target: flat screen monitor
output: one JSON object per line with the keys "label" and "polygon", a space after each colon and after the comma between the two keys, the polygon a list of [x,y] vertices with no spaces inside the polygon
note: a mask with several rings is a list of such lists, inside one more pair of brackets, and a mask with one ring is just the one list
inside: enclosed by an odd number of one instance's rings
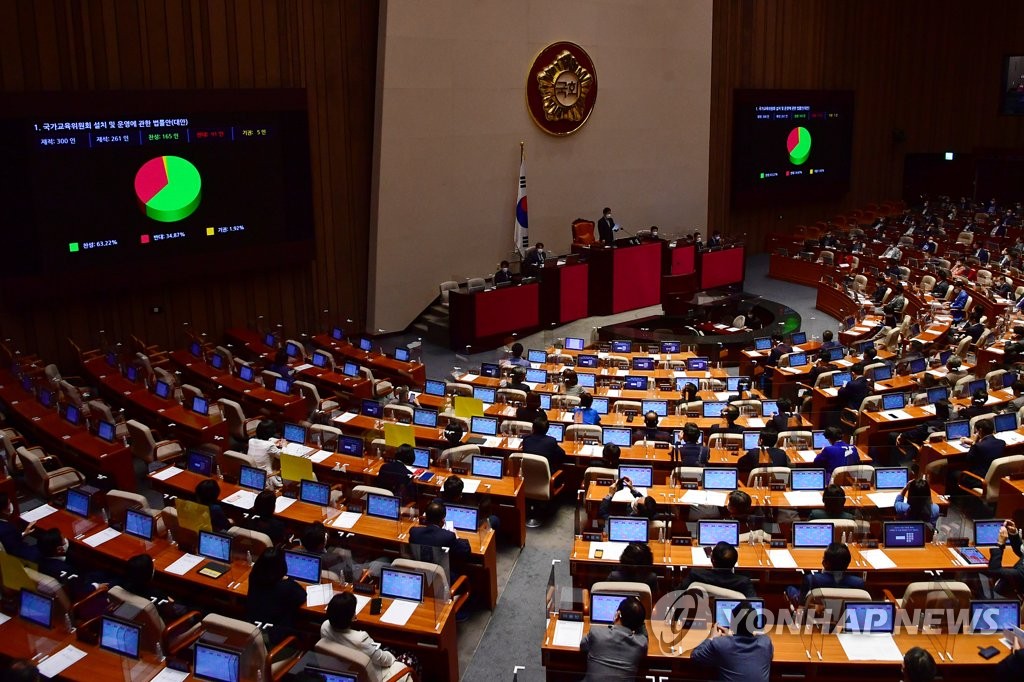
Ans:
{"label": "flat screen monitor", "polygon": [[381,572],[381,597],[419,602],[423,601],[424,587],[424,575],[418,572],[392,568],[384,568]]}
{"label": "flat screen monitor", "polygon": [[529,363],[544,364],[547,360],[547,355],[546,351],[539,349],[528,349],[527,359]]}
{"label": "flat screen monitor", "polygon": [[949,441],[969,437],[970,433],[969,420],[954,420],[945,423],[946,440]]}
{"label": "flat screen monitor", "polygon": [[581,388],[594,389],[596,385],[596,375],[587,373],[577,373],[578,384]]}
{"label": "flat screen monitor", "polygon": [[875,381],[886,381],[892,378],[892,367],[889,365],[882,365],[884,366],[877,367],[872,370],[872,379]]}
{"label": "flat screen monitor", "polygon": [[494,363],[481,363],[480,376],[497,379],[500,378],[501,371],[499,365]]}
{"label": "flat screen monitor", "polygon": [[582,351],[585,346],[584,338],[569,337],[565,339],[565,349],[573,351]]}
{"label": "flat screen monitor", "polygon": [[209,416],[209,404],[208,399],[202,396],[193,396],[192,402],[190,408],[192,412],[204,416]]}
{"label": "flat screen monitor", "polygon": [[[727,629],[731,628],[734,610],[738,607],[742,600],[728,599],[715,599],[715,624],[720,627]],[[748,626],[752,632],[760,631],[765,627],[764,608],[764,603],[763,599],[750,599],[746,600],[755,612],[755,622]]]}
{"label": "flat screen monitor", "polygon": [[288,395],[290,392],[290,383],[287,378],[279,377],[275,377],[274,380],[273,390],[284,395]]}
{"label": "flat screen monitor", "polygon": [[733,546],[739,545],[739,522],[734,520],[717,520],[713,521],[703,520],[698,522],[698,543],[702,546],[713,546],[721,542],[725,542]]}
{"label": "flat screen monitor", "polygon": [[413,422],[415,425],[429,428],[433,428],[437,427],[438,419],[438,412],[434,410],[422,408],[415,408],[414,411]]}
{"label": "flat screen monitor", "polygon": [[679,353],[681,348],[681,342],[677,341],[664,341],[660,343],[660,352],[663,354],[672,354]]}
{"label": "flat screen monitor", "polygon": [[610,344],[610,350],[614,353],[630,353],[632,350],[632,343],[628,340],[613,340]]}
{"label": "flat screen monitor", "polygon": [[19,617],[47,629],[52,626],[53,606],[53,598],[38,594],[23,588],[20,591]]}
{"label": "flat screen monitor", "polygon": [[771,338],[767,337],[761,337],[754,340],[754,349],[760,351],[770,350],[772,346]]}
{"label": "flat screen monitor", "polygon": [[90,513],[90,506],[91,496],[77,489],[74,488],[67,490],[66,503],[65,509],[70,512],[82,517],[88,517]]}
{"label": "flat screen monitor", "polygon": [[375,419],[379,419],[383,418],[383,405],[375,400],[369,399],[363,399],[361,403],[361,413],[365,416]]}
{"label": "flat screen monitor", "polygon": [[618,467],[618,475],[619,479],[628,478],[635,487],[644,488],[650,488],[653,484],[653,465],[623,465]]}
{"label": "flat screen monitor", "polygon": [[904,521],[884,522],[884,544],[886,548],[919,548],[925,546],[925,526],[923,522]]}
{"label": "flat screen monitor", "polygon": [[625,389],[629,390],[644,391],[648,390],[649,381],[647,376],[626,376],[624,384]]}
{"label": "flat screen monitor", "polygon": [[762,410],[762,417],[771,417],[779,413],[777,401],[773,400],[763,400],[761,404]]}
{"label": "flat screen monitor", "polygon": [[205,477],[209,477],[213,473],[215,461],[214,455],[196,450],[189,450],[187,454],[186,463],[187,470]]}
{"label": "flat screen monitor", "polygon": [[487,436],[496,436],[498,428],[498,420],[494,418],[475,416],[471,418],[471,433]]}
{"label": "flat screen monitor", "polygon": [[875,487],[879,490],[901,490],[908,484],[909,478],[909,469],[902,467],[880,467],[875,469]]}
{"label": "flat screen monitor", "polygon": [[730,376],[726,378],[726,390],[730,392],[736,392],[750,390],[751,384],[750,378],[746,376]]}
{"label": "flat screen monitor", "polygon": [[702,406],[702,416],[705,418],[720,418],[728,403],[724,401],[705,401]]}
{"label": "flat screen monitor", "polygon": [[553,438],[559,443],[563,442],[565,426],[561,423],[555,422],[551,422],[546,433],[549,436]]}
{"label": "flat screen monitor", "polygon": [[846,350],[844,347],[834,347],[829,349],[828,350],[828,361],[833,362],[840,360],[844,357]]}
{"label": "flat screen monitor", "polygon": [[579,354],[576,359],[576,365],[581,368],[594,368],[598,367],[599,359],[597,355],[591,354]]}
{"label": "flat screen monitor", "polygon": [[404,347],[396,347],[394,351],[394,360],[402,362],[410,362],[410,352],[408,348]]}
{"label": "flat screen monitor", "polygon": [[210,363],[213,368],[219,370],[223,370],[227,363],[224,355],[219,352],[214,352],[210,357]]}
{"label": "flat screen monitor", "polygon": [[240,673],[241,651],[210,645],[201,641],[196,643],[194,650],[193,676],[206,682],[240,682],[241,678]]}
{"label": "flat screen monitor", "polygon": [[54,406],[54,392],[47,389],[42,389],[38,392],[37,397],[38,401],[45,407],[50,408]]}
{"label": "flat screen monitor", "polygon": [[709,366],[709,359],[706,357],[694,357],[686,360],[686,371],[707,371]]}
{"label": "flat screen monitor", "polygon": [[107,616],[101,618],[101,628],[99,644],[101,648],[132,659],[138,659],[140,654],[141,626]]}
{"label": "flat screen monitor", "polygon": [[369,353],[372,348],[372,343],[370,339],[366,337],[362,337],[358,339],[358,348],[362,351]]}
{"label": "flat screen monitor", "polygon": [[427,395],[440,396],[444,396],[446,383],[440,380],[426,380],[425,385],[425,392]]}
{"label": "flat screen monitor", "polygon": [[607,518],[607,533],[609,542],[644,543],[648,542],[649,534],[649,519],[641,517],[612,517]]}
{"label": "flat screen monitor", "polygon": [[649,412],[655,412],[660,417],[664,417],[668,415],[668,402],[665,400],[642,400],[642,411],[645,415]]}
{"label": "flat screen monitor", "polygon": [[285,351],[289,358],[295,358],[300,357],[301,351],[298,345],[292,342],[287,342],[285,346]]}
{"label": "flat screen monitor", "polygon": [[916,374],[925,371],[927,368],[927,358],[917,358],[908,363],[908,371],[912,374]]}
{"label": "flat screen monitor", "polygon": [[737,469],[729,468],[705,468],[702,473],[703,474],[702,487],[707,490],[736,490],[738,486],[738,473]]}
{"label": "flat screen monitor", "polygon": [[253,382],[255,378],[255,372],[252,366],[248,365],[240,365],[238,370],[240,379],[247,382]]}
{"label": "flat screen monitor", "polygon": [[887,393],[882,395],[882,410],[897,410],[905,408],[905,395],[902,393]]}
{"label": "flat screen monitor", "polygon": [[1015,600],[971,600],[970,605],[970,614],[971,632],[976,633],[996,633],[1013,628],[1020,628],[1020,602]]}
{"label": "flat screen monitor", "polygon": [[286,563],[286,576],[295,580],[308,583],[319,583],[321,575],[321,558],[316,555],[290,550],[284,550],[284,555]]}
{"label": "flat screen monitor", "polygon": [[623,601],[633,595],[627,594],[597,593],[592,593],[591,597],[590,614],[590,623],[609,624],[613,623],[620,606]]}
{"label": "flat screen monitor", "polygon": [[526,381],[535,384],[544,384],[548,383],[548,376],[546,370],[531,368],[526,370]]}
{"label": "flat screen monitor", "polygon": [[330,358],[327,354],[321,351],[315,351],[312,356],[312,363],[315,367],[323,369],[330,367],[331,363]]}
{"label": "flat screen monitor", "polygon": [[813,449],[820,450],[831,445],[825,435],[824,430],[814,430],[812,433],[812,445]]}
{"label": "flat screen monitor", "polygon": [[171,395],[171,388],[169,383],[163,380],[157,380],[154,385],[154,392],[159,398],[166,399]]}
{"label": "flat screen monitor", "polygon": [[66,404],[64,410],[64,419],[73,425],[78,426],[81,421],[81,412],[77,406],[70,404]]}
{"label": "flat screen monitor", "polygon": [[264,334],[264,344],[269,347],[274,348],[276,347],[277,343],[275,336],[273,332]]}
{"label": "flat screen monitor", "polygon": [[503,459],[500,457],[493,457],[478,455],[474,455],[471,459],[471,472],[473,476],[497,479],[501,478],[503,474]]}
{"label": "flat screen monitor", "polygon": [[340,341],[344,339],[344,332],[342,328],[334,326],[336,327],[332,327],[330,335],[333,340]]}
{"label": "flat screen monitor", "polygon": [[197,341],[192,341],[189,346],[189,352],[193,357],[198,358],[202,358],[202,348],[201,344]]}
{"label": "flat screen monitor", "polygon": [[929,404],[933,404],[945,400],[949,397],[949,391],[948,387],[941,386],[927,389],[927,400]]}
{"label": "flat screen monitor", "polygon": [[147,541],[152,541],[155,527],[155,519],[150,515],[134,509],[127,509],[124,529],[125,533]]}
{"label": "flat screen monitor", "polygon": [[804,366],[808,364],[808,359],[806,353],[793,353],[789,356],[788,363],[790,367],[800,367]]}
{"label": "flat screen monitor", "polygon": [[412,466],[415,468],[423,468],[421,469],[429,468],[430,464],[430,450],[427,448],[420,448],[418,447],[413,449],[414,455],[414,460]]}
{"label": "flat screen monitor", "polygon": [[266,471],[258,468],[242,465],[240,468],[239,485],[244,488],[260,491],[264,490],[266,486]]}
{"label": "flat screen monitor", "polygon": [[826,473],[824,469],[810,469],[796,468],[791,471],[791,486],[793,491],[823,491],[826,485]]}
{"label": "flat screen monitor", "polygon": [[987,385],[985,379],[977,379],[979,380],[972,381],[967,384],[967,391],[966,395],[973,396],[975,392],[987,390]]}
{"label": "flat screen monitor", "polygon": [[139,370],[138,366],[129,364],[125,367],[124,374],[128,381],[132,383],[137,382]]}
{"label": "flat screen monitor", "polygon": [[807,335],[805,331],[801,331],[795,332],[791,335],[791,345],[799,345],[803,344],[807,342]]}
{"label": "flat screen monitor", "polygon": [[400,512],[400,499],[393,496],[370,493],[366,495],[367,501],[366,511],[367,515],[390,520],[398,520]]}
{"label": "flat screen monitor", "polygon": [[197,553],[206,558],[222,562],[229,562],[231,553],[231,537],[227,535],[201,530],[199,536]]}
{"label": "flat screen monitor", "polygon": [[1014,412],[1005,413],[997,414],[993,420],[995,432],[1011,431],[1017,429],[1017,414]]}
{"label": "flat screen monitor", "polygon": [[699,389],[699,385],[697,380],[692,378],[684,377],[676,377],[675,382],[675,390],[680,393],[684,391],[684,390],[687,385],[691,385]]}
{"label": "flat screen monitor", "polygon": [[974,521],[974,545],[980,547],[994,547],[999,545],[998,535],[1005,522],[1001,519],[988,519]]}
{"label": "flat screen monitor", "polygon": [[864,602],[846,601],[844,605],[843,630],[849,633],[876,634],[893,634],[895,625],[895,604],[891,602]]}
{"label": "flat screen monitor", "polygon": [[354,436],[347,436],[343,435],[338,440],[338,452],[347,455],[358,457],[362,457],[364,448],[364,442],[362,438]]}
{"label": "flat screen monitor", "polygon": [[760,431],[743,431],[743,450],[751,450],[759,447],[760,439]]}
{"label": "flat screen monitor", "polygon": [[[342,373],[345,377],[354,378],[359,376],[359,364],[352,362],[345,362],[342,367]],[[438,395],[443,395],[443,386],[442,389],[442,393]]]}
{"label": "flat screen monitor", "polygon": [[495,401],[496,393],[496,389],[487,387],[473,387],[473,397],[485,404],[493,404]]}
{"label": "flat screen monitor", "polygon": [[1018,377],[1016,373],[1012,371],[1008,371],[1001,376],[1003,388],[1009,388],[1017,381]]}
{"label": "flat screen monitor", "polygon": [[641,356],[632,358],[632,369],[638,371],[653,371],[655,368],[655,360],[650,357],[644,357]]}
{"label": "flat screen monitor", "polygon": [[446,504],[446,520],[451,521],[455,530],[459,531],[476,532],[479,527],[478,518],[479,514],[479,510],[475,507],[451,504]]}
{"label": "flat screen monitor", "polygon": [[300,483],[300,492],[299,497],[300,501],[316,505],[324,506],[328,505],[330,497],[330,487],[327,483],[323,483],[307,479],[303,479]]}
{"label": "flat screen monitor", "polygon": [[619,428],[605,427],[602,431],[602,445],[614,444],[623,447],[629,447],[631,443],[631,429],[627,428]]}
{"label": "flat screen monitor", "polygon": [[541,405],[541,409],[546,410],[551,410],[551,394],[542,393],[540,396]]}
{"label": "flat screen monitor", "polygon": [[794,548],[823,548],[827,547],[832,543],[834,530],[834,523],[821,523],[795,522],[793,525],[793,544]]}
{"label": "flat screen monitor", "polygon": [[851,372],[837,372],[832,375],[832,381],[833,387],[837,388],[841,388],[851,381]]}
{"label": "flat screen monitor", "polygon": [[283,428],[283,439],[292,443],[303,444],[306,442],[307,434],[307,429],[300,425],[290,423],[286,423]]}

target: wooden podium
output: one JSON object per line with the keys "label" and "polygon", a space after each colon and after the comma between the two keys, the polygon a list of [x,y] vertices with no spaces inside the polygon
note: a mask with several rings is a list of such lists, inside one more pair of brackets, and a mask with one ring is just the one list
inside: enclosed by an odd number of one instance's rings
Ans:
{"label": "wooden podium", "polygon": [[586,250],[589,267],[589,315],[607,315],[660,304],[662,256],[663,243],[659,241],[632,245],[626,240],[625,244],[609,248],[591,248]]}

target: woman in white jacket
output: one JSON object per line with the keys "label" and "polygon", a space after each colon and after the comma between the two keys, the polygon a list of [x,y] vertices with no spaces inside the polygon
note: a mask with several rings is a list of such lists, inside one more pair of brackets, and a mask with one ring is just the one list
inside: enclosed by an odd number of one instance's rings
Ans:
{"label": "woman in white jacket", "polygon": [[351,648],[369,657],[371,665],[369,670],[372,682],[383,682],[403,673],[404,676],[397,678],[402,682],[412,681],[411,669],[394,655],[372,639],[366,632],[351,628],[355,613],[357,600],[352,593],[346,592],[334,595],[327,607],[327,620],[321,625],[320,634],[322,639]]}

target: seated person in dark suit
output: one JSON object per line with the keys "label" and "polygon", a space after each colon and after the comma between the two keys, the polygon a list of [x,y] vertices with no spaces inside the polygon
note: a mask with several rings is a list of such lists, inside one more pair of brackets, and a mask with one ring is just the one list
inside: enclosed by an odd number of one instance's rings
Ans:
{"label": "seated person in dark suit", "polygon": [[[1011,594],[1018,593],[1024,586],[1024,552],[1020,533],[1013,520],[1007,520],[998,533],[998,546],[991,549],[988,574],[997,580],[996,589],[1003,594]],[[1010,569],[1003,568],[1003,553],[1008,544],[1017,556],[1018,560]]]}
{"label": "seated person in dark suit", "polygon": [[610,572],[607,578],[608,581],[624,582],[636,582],[646,584],[651,589],[652,594],[657,593],[657,575],[653,570],[653,553],[649,545],[642,543],[630,543],[621,554],[618,567]]}
{"label": "seated person in dark suit", "polygon": [[935,410],[935,418],[898,433],[896,439],[896,446],[905,458],[914,459],[917,453],[916,446],[920,447],[932,433],[943,432],[945,423],[950,417],[950,403],[946,400],[942,400],[934,404]]}
{"label": "seated person in dark suit", "polygon": [[772,429],[778,432],[790,430],[792,422],[797,416],[793,409],[793,403],[789,398],[783,397],[778,399],[777,403],[778,411],[768,422],[765,428]]}
{"label": "seated person in dark suit", "polygon": [[759,447],[748,451],[738,459],[737,464],[740,480],[745,482],[754,468],[761,467],[789,467],[790,463],[786,452],[776,446],[778,438],[778,432],[767,428],[759,435]]}
{"label": "seated person in dark suit", "polygon": [[584,679],[596,682],[625,682],[636,679],[638,668],[647,655],[648,649],[648,638],[645,627],[646,609],[637,597],[631,596],[621,602],[612,625],[591,627],[580,643],[580,649],[587,653],[587,673]]}
{"label": "seated person in dark suit", "polygon": [[712,569],[693,567],[678,589],[684,591],[694,583],[702,583],[742,593],[746,598],[753,598],[757,596],[753,583],[749,577],[733,572],[738,561],[738,552],[736,548],[725,542],[720,542],[712,549],[711,556]]}
{"label": "seated person in dark suit", "polygon": [[653,411],[648,411],[644,417],[644,427],[634,439],[634,443],[645,440],[650,441],[671,442],[672,438],[670,433],[658,428],[659,420],[658,414]]}
{"label": "seated person in dark suit", "polygon": [[263,490],[256,497],[252,509],[252,517],[244,524],[247,529],[267,535],[275,546],[280,546],[287,540],[288,535],[284,522],[275,517],[276,496],[274,492],[269,490]]}
{"label": "seated person in dark suit", "polygon": [[13,503],[6,492],[0,492],[0,544],[8,554],[36,562],[36,555],[35,548],[27,544],[23,538],[34,530],[34,524],[30,524],[22,530],[22,521],[15,515]]}
{"label": "seated person in dark suit", "polygon": [[852,560],[849,549],[845,544],[833,542],[825,550],[822,562],[823,571],[805,575],[801,587],[790,586],[786,588],[786,593],[793,604],[803,604],[811,591],[818,588],[834,588],[865,589],[864,580],[860,577],[846,572]]}
{"label": "seated person in dark suit", "polygon": [[444,504],[435,500],[428,505],[425,511],[425,525],[411,527],[409,534],[410,543],[419,545],[435,547],[449,548],[453,556],[464,556],[470,554],[471,549],[468,541],[459,537],[453,532],[443,528],[446,515],[446,509]]}
{"label": "seated person in dark suit", "polygon": [[826,350],[841,346],[840,342],[834,340],[834,336],[832,330],[826,330],[822,332],[822,342],[820,348]]}
{"label": "seated person in dark suit", "polygon": [[956,419],[961,420],[969,420],[974,417],[987,413],[991,411],[987,404],[989,395],[985,389],[977,389],[972,393],[970,405],[957,411]]}
{"label": "seated person in dark suit", "polygon": [[734,404],[729,404],[721,413],[726,425],[716,424],[711,427],[709,431],[711,436],[717,433],[738,434],[742,434],[745,429],[741,426],[737,425],[736,422],[740,415],[740,409]]}
{"label": "seated person in dark suit", "polygon": [[762,541],[767,541],[771,535],[764,530],[766,520],[761,510],[754,511],[752,500],[749,494],[743,490],[734,490],[728,494],[726,508],[727,518],[739,521],[740,541],[744,542],[759,537]]}
{"label": "seated person in dark suit", "polygon": [[793,352],[793,347],[788,343],[784,341],[781,335],[776,334],[771,337],[774,345],[769,354],[766,364],[772,367],[778,367],[779,358],[784,355]]}
{"label": "seated person in dark suit", "polygon": [[531,276],[536,276],[543,265],[546,256],[543,242],[538,242],[535,246],[527,251],[522,263],[522,271],[524,275]]}
{"label": "seated person in dark suit", "polygon": [[[531,387],[525,382],[526,376],[526,371],[521,367],[517,367],[511,371],[511,378],[508,385],[508,388],[522,391],[528,394],[531,392]],[[538,398],[538,407],[539,405],[539,396]]]}
{"label": "seated person in dark suit", "polygon": [[499,268],[494,275],[494,281],[495,285],[507,283],[511,283],[512,279],[509,262],[507,260],[503,260],[500,264]]}
{"label": "seated person in dark suit", "polygon": [[603,446],[601,458],[601,467],[614,469],[618,468],[621,455],[621,447],[613,443],[610,443]]}
{"label": "seated person in dark suit", "polygon": [[522,421],[533,422],[539,418],[546,418],[545,412],[541,408],[541,399],[540,394],[531,391],[527,391],[526,405],[516,408],[516,421]]}
{"label": "seated person in dark suit", "polygon": [[867,347],[864,351],[861,359],[851,366],[851,371],[857,370],[858,374],[863,374],[867,366],[877,362],[877,349],[873,347]]}
{"label": "seated person in dark suit", "polygon": [[867,379],[863,374],[863,370],[855,365],[851,367],[851,380],[838,390],[837,395],[843,405],[847,408],[854,410],[859,410],[862,402],[866,398],[870,391]]}
{"label": "seated person in dark suit", "polygon": [[822,493],[823,509],[815,509],[811,511],[808,517],[809,521],[822,520],[853,520],[855,515],[845,510],[846,495],[842,487],[830,483]]}
{"label": "seated person in dark suit", "polygon": [[948,476],[946,494],[952,496],[960,496],[965,494],[959,488],[960,482],[969,487],[978,487],[982,485],[978,480],[961,475],[964,471],[969,472],[983,479],[986,475],[993,461],[1003,456],[1006,444],[1003,440],[994,437],[994,424],[992,419],[982,419],[975,424],[975,432],[973,440],[967,440],[971,445],[970,449],[960,461],[963,465],[961,471],[951,470]]}
{"label": "seated person in dark suit", "polygon": [[392,492],[395,496],[405,500],[409,499],[415,495],[415,489],[412,482],[412,476],[408,467],[415,463],[415,454],[412,446],[405,442],[396,449],[394,459],[386,462],[380,467],[376,485]]}
{"label": "seated person in dark suit", "polygon": [[297,582],[287,576],[287,565],[284,553],[276,548],[270,548],[263,551],[257,559],[249,574],[249,598],[245,600],[245,618],[251,622],[269,623],[273,626],[269,631],[269,641],[275,645],[289,635],[299,635],[294,622],[306,600],[306,590]]}
{"label": "seated person in dark suit", "polygon": [[[467,504],[472,505],[474,504],[463,500],[464,484],[463,480],[457,475],[451,475],[445,478],[439,497],[434,500],[446,504]],[[499,518],[491,512],[491,501],[489,495],[477,495],[480,501],[478,507],[480,518],[487,518],[491,528],[496,531],[499,527]]]}
{"label": "seated person in dark suit", "polygon": [[550,424],[545,416],[533,420],[532,433],[523,439],[521,448],[522,452],[541,456],[547,459],[552,474],[561,468],[565,458],[565,452],[552,436],[546,435]]}
{"label": "seated person in dark suit", "polygon": [[195,491],[196,501],[200,504],[208,506],[212,525],[214,531],[224,531],[234,525],[225,513],[219,501],[220,491],[220,487],[216,480],[212,479],[206,479],[199,482],[196,486]]}
{"label": "seated person in dark suit", "polygon": [[622,515],[639,517],[640,516],[652,519],[657,512],[656,502],[652,496],[645,496],[634,488],[631,481],[627,478],[623,478],[612,484],[599,507],[598,516],[603,519],[607,519],[611,514],[613,499],[618,491],[626,490],[631,497],[628,507]]}
{"label": "seated person in dark suit", "polygon": [[673,462],[685,466],[705,466],[710,459],[710,450],[705,446],[699,444],[701,432],[698,426],[692,422],[686,422],[682,430],[683,443],[675,445],[672,451]]}
{"label": "seated person in dark suit", "polygon": [[188,609],[183,605],[176,603],[172,597],[153,584],[155,569],[152,557],[147,554],[139,554],[128,559],[125,563],[125,570],[118,583],[120,587],[135,595],[152,601],[165,621],[169,622],[185,614]]}

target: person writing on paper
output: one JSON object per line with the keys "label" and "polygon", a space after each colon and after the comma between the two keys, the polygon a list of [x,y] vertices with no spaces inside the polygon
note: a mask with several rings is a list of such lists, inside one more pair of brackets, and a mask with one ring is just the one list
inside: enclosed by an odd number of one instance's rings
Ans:
{"label": "person writing on paper", "polygon": [[601,416],[593,407],[593,397],[589,392],[584,392],[579,395],[580,401],[579,406],[574,410],[574,414],[579,415],[578,422],[585,425],[600,425],[601,421]]}
{"label": "person writing on paper", "polygon": [[333,596],[326,609],[327,619],[320,627],[320,640],[339,644],[357,651],[371,659],[369,669],[371,682],[382,682],[393,679],[397,682],[412,682],[412,670],[396,656],[374,640],[366,632],[351,628],[356,615],[357,599],[352,592],[341,592]]}
{"label": "person writing on paper", "polygon": [[446,510],[444,503],[435,500],[428,505],[425,512],[425,525],[411,527],[409,534],[410,542],[414,544],[434,547],[449,548],[453,556],[468,556],[471,550],[468,540],[458,538],[455,532],[444,529]]}
{"label": "person writing on paper", "polygon": [[823,571],[816,573],[805,574],[801,588],[790,586],[786,588],[786,593],[792,603],[802,605],[806,599],[808,593],[817,588],[834,588],[865,589],[865,581],[857,575],[846,573],[852,559],[850,551],[846,544],[833,542],[825,550],[822,561]]}
{"label": "person writing on paper", "polygon": [[[995,589],[1002,594],[1012,594],[1019,593],[1024,586],[1024,550],[1022,550],[1022,539],[1016,524],[1011,520],[1006,520],[998,535],[998,546],[991,549],[988,571],[989,575],[997,580]],[[1019,559],[1011,568],[1003,568],[1003,555],[1008,544]]]}
{"label": "person writing on paper", "polygon": [[831,445],[824,448],[815,458],[813,464],[826,468],[826,477],[830,479],[834,470],[839,467],[859,464],[859,453],[855,447],[846,443],[842,440],[842,431],[837,427],[831,426],[825,429],[824,435]]}
{"label": "person writing on paper", "polygon": [[691,654],[691,661],[698,664],[718,668],[717,680],[724,682],[769,682],[771,675],[771,663],[774,653],[774,647],[770,637],[763,634],[755,634],[759,625],[757,612],[749,602],[741,601],[735,608],[732,614],[729,631],[716,624],[710,630],[709,637],[696,647]]}
{"label": "person writing on paper", "polygon": [[603,208],[602,217],[597,224],[599,236],[599,240],[606,245],[611,245],[614,240],[613,232],[615,231],[615,222],[612,216],[612,210],[608,207]]}
{"label": "person writing on paper", "polygon": [[648,649],[648,639],[644,624],[647,617],[646,609],[637,597],[631,596],[625,598],[620,604],[612,624],[606,626],[594,625],[580,642],[580,649],[587,653],[587,671],[584,682],[631,682],[635,680],[640,662],[646,657]]}
{"label": "person writing on paper", "polygon": [[921,478],[910,481],[896,497],[894,509],[898,519],[907,520],[923,521],[935,529],[940,513],[940,507],[932,501],[932,491],[927,479]]}
{"label": "person writing on paper", "polygon": [[735,572],[735,567],[738,562],[738,552],[737,548],[723,541],[716,544],[712,550],[710,558],[712,569],[696,566],[690,569],[689,573],[677,590],[686,591],[694,583],[701,583],[742,593],[746,598],[756,598],[757,594],[753,582],[749,577]]}
{"label": "person writing on paper", "polygon": [[264,470],[267,474],[266,487],[271,490],[276,490],[282,487],[283,483],[278,471],[274,468],[280,454],[282,441],[277,436],[277,425],[273,420],[264,419],[257,425],[255,436],[249,439],[247,453],[257,468]]}

